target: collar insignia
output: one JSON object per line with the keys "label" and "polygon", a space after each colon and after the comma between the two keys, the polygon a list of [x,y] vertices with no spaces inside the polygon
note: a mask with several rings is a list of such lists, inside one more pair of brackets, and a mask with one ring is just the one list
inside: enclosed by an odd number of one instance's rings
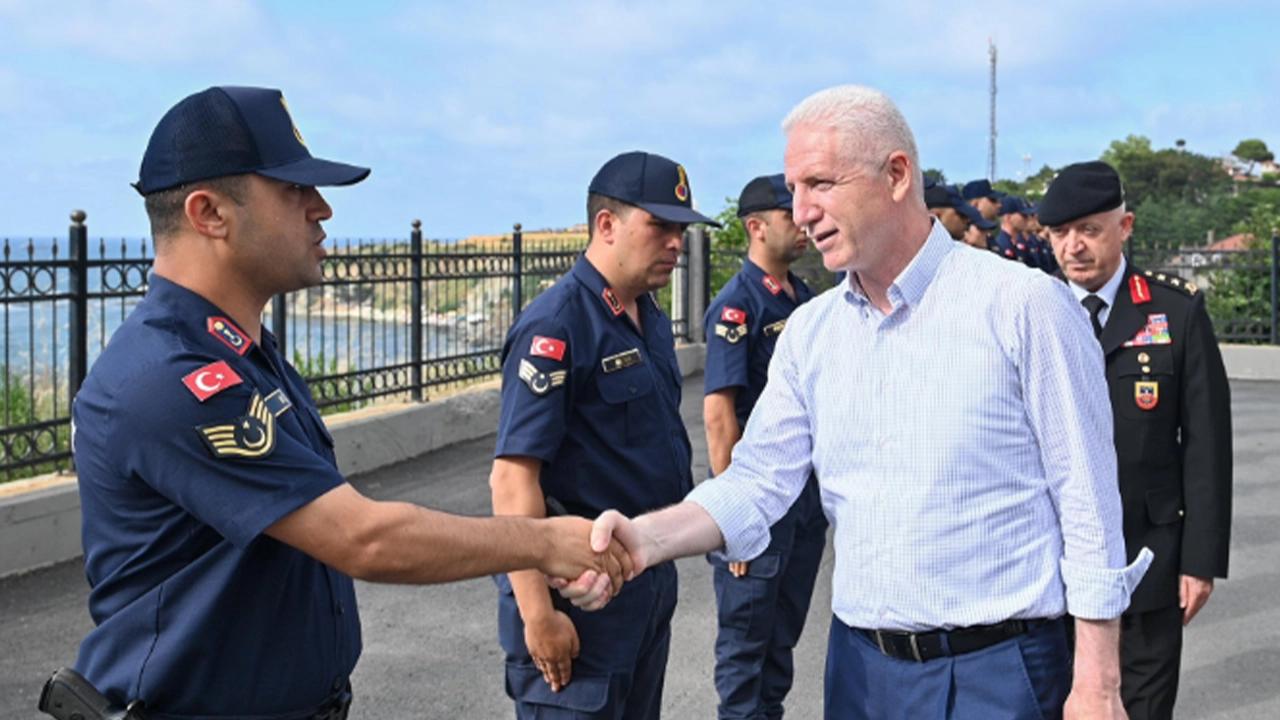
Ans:
{"label": "collar insignia", "polygon": [[602,368],[605,373],[611,373],[642,363],[642,358],[639,349],[633,348],[622,352],[602,358]]}
{"label": "collar insignia", "polygon": [[1151,300],[1151,294],[1147,283],[1144,277],[1137,275],[1132,275],[1129,281],[1129,288],[1132,301],[1136,305],[1144,304]]}
{"label": "collar insignia", "polygon": [[245,355],[252,346],[252,342],[245,333],[227,318],[219,316],[209,316],[207,320],[207,329],[210,334],[217,338],[239,356]]}
{"label": "collar insignia", "polygon": [[623,314],[625,309],[611,288],[607,287],[602,292],[602,296],[611,311],[615,317]]}
{"label": "collar insignia", "polygon": [[551,390],[564,384],[567,378],[567,370],[561,370],[550,372],[541,371],[527,359],[521,359],[518,372],[520,379],[525,382],[531,392],[538,396],[544,396]]}
{"label": "collar insignia", "polygon": [[231,421],[198,426],[197,431],[215,458],[254,459],[265,457],[273,451],[276,443],[276,417],[291,407],[291,403],[282,390],[276,389],[264,399],[258,391],[254,393],[245,414]]}
{"label": "collar insignia", "polygon": [[762,283],[771,294],[777,296],[782,290],[782,285],[775,277],[770,274],[765,274],[762,279]]}

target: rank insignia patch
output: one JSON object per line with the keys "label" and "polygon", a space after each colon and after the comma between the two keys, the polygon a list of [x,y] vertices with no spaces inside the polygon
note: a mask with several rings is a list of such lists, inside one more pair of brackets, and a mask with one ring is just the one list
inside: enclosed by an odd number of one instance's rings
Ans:
{"label": "rank insignia patch", "polygon": [[565,342],[559,339],[536,335],[532,339],[529,353],[533,356],[547,358],[558,361],[562,361],[566,347]]}
{"label": "rank insignia patch", "polygon": [[251,398],[246,414],[229,422],[215,423],[196,427],[207,446],[216,458],[230,458],[253,459],[264,457],[273,452],[276,442],[276,416],[290,408],[291,403],[281,390],[275,390],[265,399],[256,391]]}
{"label": "rank insignia patch", "polygon": [[218,361],[204,366],[183,377],[183,383],[201,403],[222,391],[241,383],[243,379],[235,373],[225,361]]}
{"label": "rank insignia patch", "polygon": [[716,335],[733,344],[738,342],[747,335],[748,330],[746,324],[734,325],[730,325],[722,322],[716,324],[715,329]]}
{"label": "rank insignia patch", "polygon": [[767,325],[763,329],[763,333],[765,337],[769,337],[779,335],[785,327],[787,320],[783,319]]}
{"label": "rank insignia patch", "polygon": [[1159,401],[1159,389],[1158,382],[1152,381],[1139,381],[1135,383],[1134,396],[1137,407],[1145,411],[1149,411],[1156,408]]}
{"label": "rank insignia patch", "polygon": [[639,349],[633,348],[626,351],[602,358],[602,368],[605,373],[612,373],[641,363],[642,359]]}
{"label": "rank insignia patch", "polygon": [[209,333],[220,340],[238,355],[242,356],[247,353],[252,344],[252,342],[243,331],[225,317],[211,316],[207,320],[207,329]]}
{"label": "rank insignia patch", "polygon": [[519,367],[518,375],[535,395],[542,396],[546,394],[551,390],[564,384],[567,378],[567,370],[561,370],[550,372],[543,372],[526,359],[521,359]]}
{"label": "rank insignia patch", "polygon": [[609,307],[614,316],[620,316],[625,312],[625,308],[614,293],[611,288],[606,287],[602,292],[602,296]]}
{"label": "rank insignia patch", "polygon": [[762,283],[770,293],[776,296],[782,291],[782,285],[776,278],[769,274],[765,274],[762,279]]}
{"label": "rank insignia patch", "polygon": [[737,325],[747,323],[747,315],[745,311],[735,308],[726,305],[722,310],[720,319],[721,321]]}
{"label": "rank insignia patch", "polygon": [[1151,294],[1147,283],[1143,276],[1136,275],[1132,275],[1129,281],[1129,288],[1132,300],[1134,304],[1143,304],[1151,300]]}

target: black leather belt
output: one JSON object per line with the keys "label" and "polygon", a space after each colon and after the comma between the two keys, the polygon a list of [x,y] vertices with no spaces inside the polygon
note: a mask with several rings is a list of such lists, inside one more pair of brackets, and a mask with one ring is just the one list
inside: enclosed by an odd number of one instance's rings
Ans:
{"label": "black leather belt", "polygon": [[984,649],[1056,620],[1044,619],[1010,620],[998,624],[957,629],[949,631],[935,631],[919,633],[873,630],[851,628],[871,639],[884,655],[898,659],[924,662],[941,657],[960,655]]}

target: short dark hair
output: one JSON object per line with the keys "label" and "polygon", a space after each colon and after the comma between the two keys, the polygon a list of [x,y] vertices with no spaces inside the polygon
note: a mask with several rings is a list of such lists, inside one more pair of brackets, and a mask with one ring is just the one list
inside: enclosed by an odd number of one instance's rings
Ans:
{"label": "short dark hair", "polygon": [[225,196],[237,205],[244,205],[246,175],[240,174],[198,181],[148,194],[144,199],[145,208],[150,221],[152,235],[155,242],[159,243],[176,233],[180,229],[185,211],[185,202],[188,195],[196,190],[210,190]]}
{"label": "short dark hair", "polygon": [[621,218],[626,216],[635,206],[608,196],[596,193],[588,193],[587,208],[588,224],[588,240],[592,239],[594,235],[594,219],[601,210],[608,210]]}

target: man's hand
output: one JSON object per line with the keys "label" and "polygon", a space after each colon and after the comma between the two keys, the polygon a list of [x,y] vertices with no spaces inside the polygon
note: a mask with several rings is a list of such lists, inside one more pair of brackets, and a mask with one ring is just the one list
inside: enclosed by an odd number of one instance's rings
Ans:
{"label": "man's hand", "polygon": [[1063,716],[1064,720],[1127,720],[1128,716],[1121,701],[1118,690],[1113,692],[1109,691],[1087,692],[1073,687],[1064,705]]}
{"label": "man's hand", "polygon": [[621,543],[607,539],[599,543],[600,551],[594,549],[596,532],[590,520],[576,517],[558,517],[545,520],[548,531],[549,549],[538,569],[553,580],[553,585],[560,588],[567,580],[592,592],[595,597],[603,596],[602,608],[610,597],[620,591],[624,581],[635,575],[633,557]]}
{"label": "man's hand", "polygon": [[[603,513],[593,524],[590,536],[592,549],[606,549],[620,544],[627,551],[629,566],[625,579],[630,580],[647,568],[652,549],[649,539],[644,537],[632,521],[617,511],[610,510]],[[602,609],[612,597],[605,591],[608,587],[597,579],[585,575],[567,584],[555,584],[562,595],[576,606],[591,611]]]}
{"label": "man's hand", "polygon": [[572,660],[579,655],[580,647],[578,635],[570,618],[563,612],[554,610],[549,613],[532,619],[525,619],[524,637],[526,646],[535,665],[553,691],[558,692],[570,682],[572,675]]}
{"label": "man's hand", "polygon": [[750,561],[740,561],[736,562],[728,562],[728,571],[736,578],[740,578],[748,574],[750,565]]}
{"label": "man's hand", "polygon": [[1179,607],[1184,610],[1182,622],[1184,626],[1188,625],[1207,602],[1214,586],[1214,582],[1212,578],[1207,579],[1184,574],[1180,576]]}

